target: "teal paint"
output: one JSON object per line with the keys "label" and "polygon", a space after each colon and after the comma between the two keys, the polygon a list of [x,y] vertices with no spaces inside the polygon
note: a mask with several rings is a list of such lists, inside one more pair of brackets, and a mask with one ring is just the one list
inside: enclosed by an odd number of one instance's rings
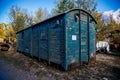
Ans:
{"label": "teal paint", "polygon": [[[77,66],[78,66],[84,62],[89,62],[92,57],[95,57],[95,26],[96,22],[92,16],[87,12],[81,9],[74,9],[67,12],[63,13],[62,13],[53,17],[43,21],[30,27],[17,32],[17,50],[26,54],[37,57],[38,59],[42,59],[48,61],[50,64],[50,62],[55,63],[61,65],[67,71],[72,64],[77,64]],[[90,20],[91,18],[92,20],[92,21]],[[23,35],[24,37],[24,38],[22,37]]]}

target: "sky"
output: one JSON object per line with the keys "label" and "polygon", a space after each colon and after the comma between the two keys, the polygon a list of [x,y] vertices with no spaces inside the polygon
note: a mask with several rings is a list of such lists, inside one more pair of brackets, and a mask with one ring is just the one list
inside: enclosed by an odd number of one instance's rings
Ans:
{"label": "sky", "polygon": [[[57,0],[0,0],[0,23],[9,23],[9,19],[8,15],[9,15],[10,8],[12,5],[16,5],[24,9],[26,9],[29,11],[27,12],[34,13],[38,8],[42,8],[44,9],[46,8],[50,13],[52,9],[56,7],[55,4],[56,6],[55,1]],[[119,12],[120,6],[120,0],[94,0],[96,1],[98,5],[97,6],[97,10],[101,12],[109,14],[109,12],[115,13],[116,11]]]}
{"label": "sky", "polygon": [[120,0],[95,0],[97,3],[97,10],[102,12],[107,11],[114,10],[115,11],[119,9],[120,7]]}

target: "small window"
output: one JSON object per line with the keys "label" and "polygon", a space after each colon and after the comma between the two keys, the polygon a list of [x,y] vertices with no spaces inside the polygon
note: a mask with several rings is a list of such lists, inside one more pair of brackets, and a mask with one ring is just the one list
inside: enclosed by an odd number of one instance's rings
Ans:
{"label": "small window", "polygon": [[75,13],[74,16],[75,23],[76,22],[80,19],[79,18],[78,13]]}
{"label": "small window", "polygon": [[47,40],[47,33],[44,31],[42,31],[40,35],[40,39],[43,40]]}
{"label": "small window", "polygon": [[93,23],[94,21],[90,16],[89,21],[89,23]]}
{"label": "small window", "polygon": [[58,20],[55,22],[58,24],[60,24],[60,21]]}

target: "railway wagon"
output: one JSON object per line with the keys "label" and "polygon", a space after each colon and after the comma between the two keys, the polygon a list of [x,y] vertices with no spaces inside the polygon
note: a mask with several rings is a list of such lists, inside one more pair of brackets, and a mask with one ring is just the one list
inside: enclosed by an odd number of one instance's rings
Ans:
{"label": "railway wagon", "polygon": [[84,63],[85,62],[89,63],[91,60],[91,59],[96,57],[95,51],[95,28],[96,22],[92,15],[90,14],[86,11],[82,9],[72,9],[70,10],[52,17],[38,23],[22,30],[17,32],[17,51],[23,52],[25,54],[36,57],[39,59],[42,59],[48,61],[50,64],[51,62],[61,66],[66,70],[68,70],[72,65],[78,66]]}

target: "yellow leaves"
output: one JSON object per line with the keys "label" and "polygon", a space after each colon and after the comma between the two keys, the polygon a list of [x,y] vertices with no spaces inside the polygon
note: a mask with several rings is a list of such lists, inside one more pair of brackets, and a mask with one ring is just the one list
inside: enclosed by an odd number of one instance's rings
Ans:
{"label": "yellow leaves", "polygon": [[11,25],[9,24],[0,24],[0,38],[5,39],[7,39],[8,41],[9,36],[14,35],[15,35],[15,33]]}
{"label": "yellow leaves", "polygon": [[42,20],[43,12],[41,8],[39,8],[36,12],[35,14],[36,16],[34,20],[32,20],[36,23],[40,22]]}
{"label": "yellow leaves", "polygon": [[5,39],[6,35],[5,25],[4,24],[0,24],[0,38],[1,38]]}
{"label": "yellow leaves", "polygon": [[98,42],[100,40],[104,40],[106,38],[103,36],[106,29],[104,22],[104,20],[102,18],[102,13],[96,12],[94,12],[93,15],[96,21],[97,21],[96,30],[96,35]]}

